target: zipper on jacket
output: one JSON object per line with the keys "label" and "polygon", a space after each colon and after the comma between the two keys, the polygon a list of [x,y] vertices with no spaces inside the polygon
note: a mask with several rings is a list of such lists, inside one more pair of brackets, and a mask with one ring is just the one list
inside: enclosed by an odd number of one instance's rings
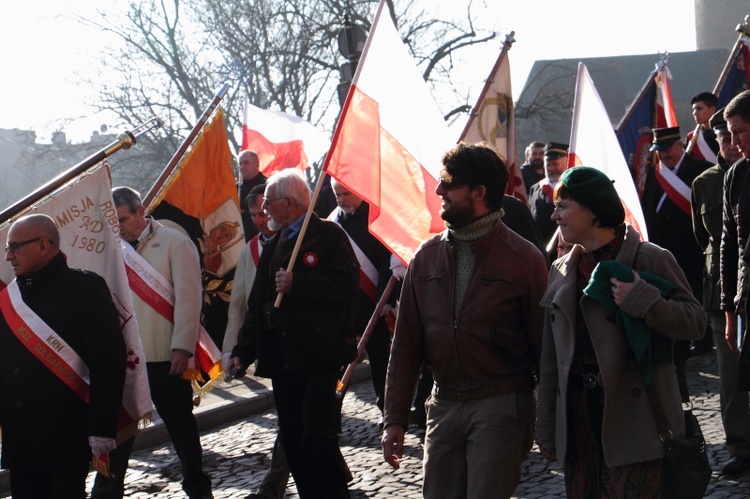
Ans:
{"label": "zipper on jacket", "polygon": [[466,379],[463,371],[460,354],[459,347],[458,331],[458,327],[459,319],[454,318],[453,322],[454,336],[454,340],[456,351],[456,358],[463,385],[466,385]]}

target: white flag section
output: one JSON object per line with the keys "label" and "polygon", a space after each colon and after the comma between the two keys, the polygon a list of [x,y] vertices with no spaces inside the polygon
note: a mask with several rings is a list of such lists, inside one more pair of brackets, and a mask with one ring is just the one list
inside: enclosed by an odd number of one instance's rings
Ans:
{"label": "white flag section", "polygon": [[243,128],[242,149],[250,149],[258,154],[260,171],[267,176],[275,171],[294,167],[305,169],[309,167],[309,162],[318,160],[328,151],[330,144],[329,136],[302,118],[279,111],[262,109],[250,104],[246,96],[244,113]]}
{"label": "white flag section", "polygon": [[626,215],[626,221],[638,230],[644,240],[648,240],[645,221],[636,188],[608,115],[584,63],[579,63],[578,68],[570,144],[569,166],[586,166],[598,168],[614,181],[614,186],[623,203]]}
{"label": "white flag section", "polygon": [[[135,433],[136,423],[152,412],[152,406],[147,378],[146,365],[136,320],[134,315],[131,296],[120,249],[118,220],[111,194],[111,186],[108,168],[103,163],[98,165],[49,196],[24,214],[43,213],[53,218],[60,232],[60,248],[67,258],[68,267],[92,271],[100,275],[106,280],[118,311],[127,350],[127,366],[123,406],[130,420],[121,413],[118,431],[118,441]],[[6,284],[14,279],[12,267],[7,264],[0,266],[0,279]],[[0,229],[0,239],[5,242],[11,223],[6,223]]]}
{"label": "white flag section", "polygon": [[455,145],[455,134],[451,134],[413,60],[402,41],[389,15],[385,1],[381,0],[345,104],[340,117],[325,167],[329,174],[370,204],[369,230],[403,261],[408,262],[420,244],[433,233],[442,231],[445,227],[439,215],[440,199],[434,192],[441,167],[441,156]]}

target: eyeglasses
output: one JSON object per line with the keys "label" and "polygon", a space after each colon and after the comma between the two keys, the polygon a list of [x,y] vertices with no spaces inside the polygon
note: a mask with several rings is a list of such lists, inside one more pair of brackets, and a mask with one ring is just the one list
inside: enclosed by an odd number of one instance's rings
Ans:
{"label": "eyeglasses", "polygon": [[287,200],[290,198],[286,197],[281,197],[270,199],[272,198],[267,198],[263,197],[262,200],[264,204],[268,205],[276,201],[285,199]]}
{"label": "eyeglasses", "polygon": [[5,247],[5,251],[13,254],[17,254],[23,246],[44,239],[48,239],[41,235],[40,237],[18,242],[8,243]]}

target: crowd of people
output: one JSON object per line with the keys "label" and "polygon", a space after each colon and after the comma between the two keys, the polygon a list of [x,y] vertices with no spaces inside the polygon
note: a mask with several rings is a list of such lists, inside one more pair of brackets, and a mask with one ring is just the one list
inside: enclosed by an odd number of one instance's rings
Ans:
{"label": "crowd of people", "polygon": [[[488,144],[459,144],[444,154],[437,189],[445,230],[422,244],[406,267],[368,230],[369,205],[342,183],[333,178],[308,219],[313,194],[303,174],[293,169],[263,176],[256,153],[242,150],[238,158],[245,245],[236,269],[222,351],[223,369],[239,378],[254,364],[254,375],[272,379],[279,426],[270,468],[252,497],[282,498],[291,473],[302,498],[346,498],[352,476],[339,448],[341,404],[335,392],[344,367],[358,357],[358,335],[371,328],[366,350],[381,419],[383,460],[398,469],[409,425],[424,424],[423,495],[428,498],[510,497],[522,478],[521,464],[535,443],[544,459],[562,462],[568,497],[670,497],[664,474],[663,426],[653,413],[654,398],[661,407],[669,431],[675,439],[685,434],[682,403],[690,400],[683,365],[688,356],[716,351],[719,365],[721,410],[729,456],[721,471],[730,476],[750,469],[750,405],[747,394],[736,387],[748,288],[746,248],[750,237],[750,91],[744,91],[721,110],[710,92],[697,95],[692,104],[698,132],[683,138],[678,127],[654,129],[651,149],[656,157],[640,196],[649,242],[626,219],[626,210],[611,180],[594,165],[567,168],[568,145],[535,141],[528,146],[522,172],[530,203],[503,195],[509,175],[503,158]],[[2,428],[2,467],[10,470],[13,498],[86,498],[85,481],[92,456],[108,455],[110,475],[98,474],[91,494],[92,498],[123,498],[125,473],[135,437],[118,442],[115,437],[124,380],[126,354],[115,307],[105,281],[95,274],[68,268],[54,221],[45,215],[28,215],[14,221],[4,250],[17,278],[0,292],[0,424]],[[211,479],[202,469],[203,453],[194,415],[191,383],[182,376],[195,352],[202,301],[200,258],[194,243],[180,230],[147,216],[139,194],[126,186],[112,189],[123,247],[149,292],[133,292],[152,400],[169,433],[182,466],[182,486],[188,498],[212,498]],[[59,419],[52,427],[46,418],[52,410]]]}

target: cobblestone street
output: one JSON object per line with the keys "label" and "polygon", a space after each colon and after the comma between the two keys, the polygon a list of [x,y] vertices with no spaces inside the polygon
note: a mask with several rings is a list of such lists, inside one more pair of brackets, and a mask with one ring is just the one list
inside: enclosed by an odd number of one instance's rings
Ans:
{"label": "cobblestone street", "polygon": [[[351,387],[344,402],[343,432],[340,442],[343,453],[354,477],[350,484],[351,498],[421,498],[421,464],[423,431],[411,431],[407,436],[405,454],[400,471],[394,471],[382,460],[379,441],[381,432],[377,425],[379,414],[373,403],[374,395],[369,380]],[[213,477],[215,498],[242,498],[256,488],[270,462],[270,453],[276,434],[276,411],[270,410],[260,414],[249,415],[246,419],[218,427],[202,434],[206,470]],[[724,498],[745,498],[750,496],[750,474],[735,478],[718,477],[718,471],[728,457],[723,445],[724,437],[719,413],[718,380],[715,355],[706,355],[688,360],[688,375],[696,413],[701,423],[707,442],[714,473],[707,497]],[[126,496],[132,498],[181,498],[179,462],[171,446],[167,445],[134,452],[126,481]],[[564,497],[564,485],[560,465],[546,463],[534,448],[523,465],[524,477],[514,497],[525,498]],[[291,478],[286,498],[298,498]]]}

